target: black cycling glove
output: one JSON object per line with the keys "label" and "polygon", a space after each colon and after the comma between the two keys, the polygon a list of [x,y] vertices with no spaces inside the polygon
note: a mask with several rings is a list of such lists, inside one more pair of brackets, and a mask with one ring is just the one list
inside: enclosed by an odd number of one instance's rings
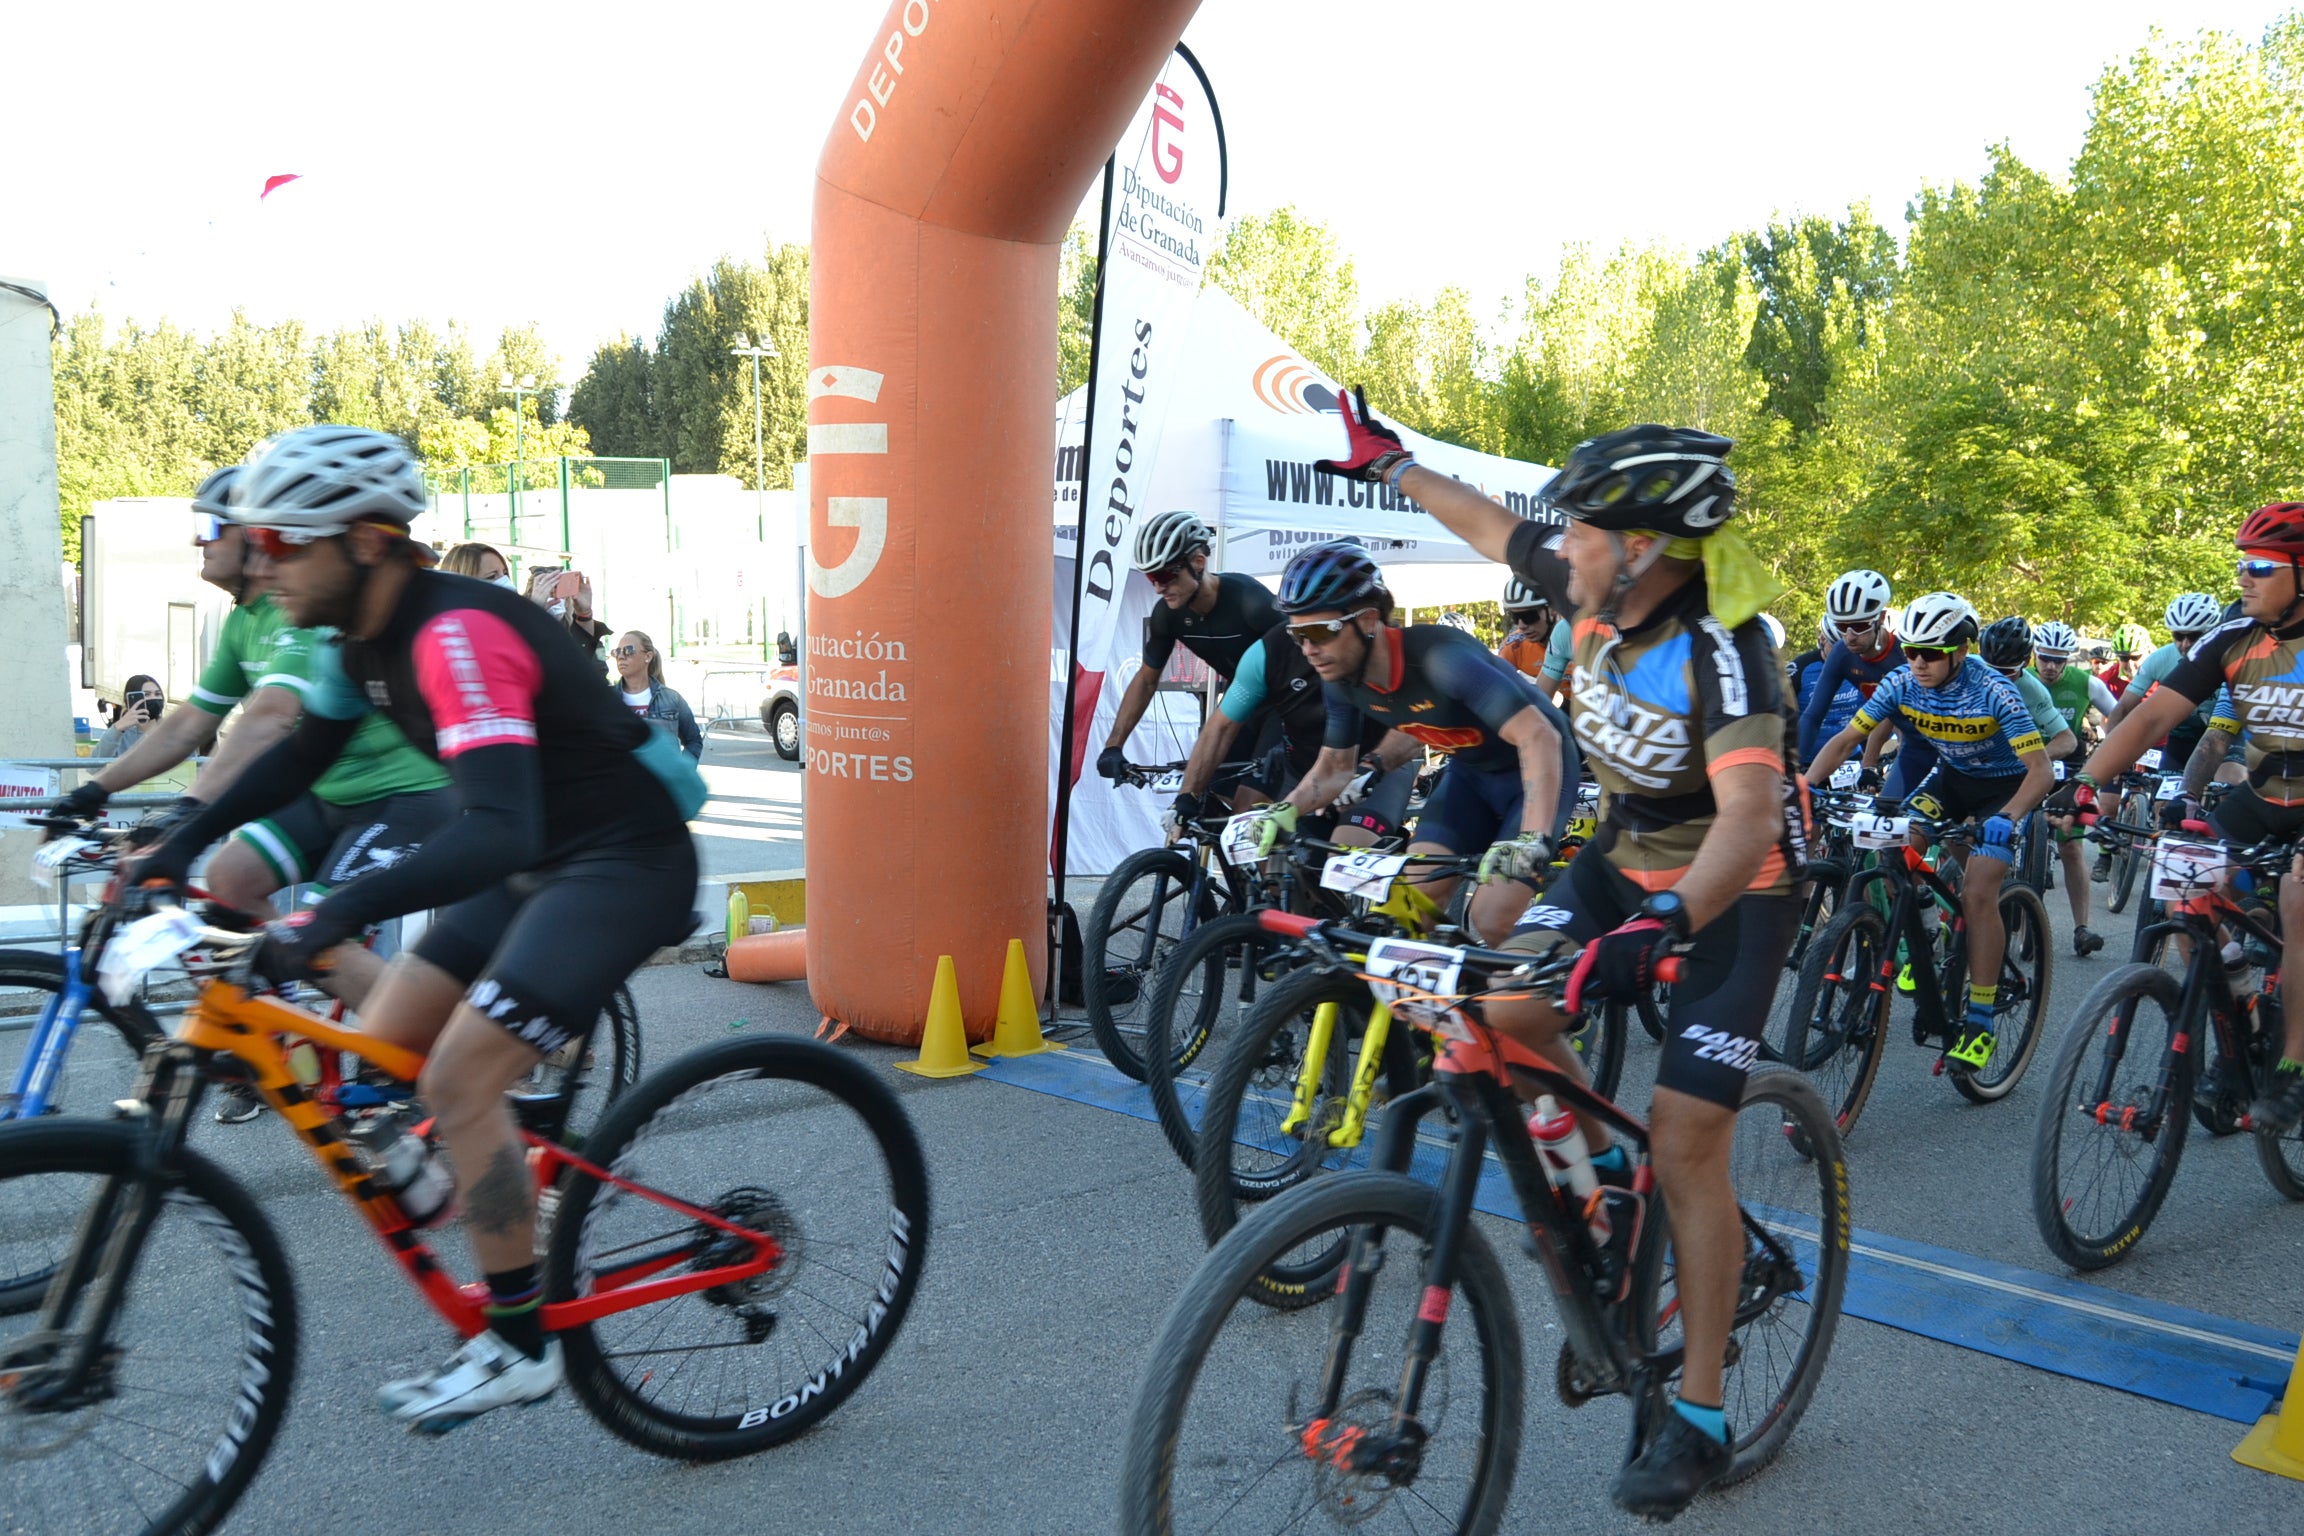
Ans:
{"label": "black cycling glove", "polygon": [[1096,761],[1096,770],[1100,775],[1117,784],[1121,781],[1127,766],[1123,746],[1107,746],[1099,755]]}

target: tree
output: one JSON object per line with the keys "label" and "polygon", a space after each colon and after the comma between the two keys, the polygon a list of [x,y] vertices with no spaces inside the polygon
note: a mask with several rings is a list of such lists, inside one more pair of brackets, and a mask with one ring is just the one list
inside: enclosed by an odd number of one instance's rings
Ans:
{"label": "tree", "polygon": [[1059,307],[1057,331],[1058,376],[1057,396],[1060,400],[1088,382],[1094,337],[1094,317],[1099,268],[1094,234],[1085,224],[1075,223],[1068,231],[1059,257]]}
{"label": "tree", "polygon": [[1357,283],[1352,263],[1341,257],[1334,234],[1322,223],[1304,218],[1291,206],[1266,215],[1249,215],[1235,220],[1207,264],[1205,281],[1220,286],[1260,322],[1341,385],[1351,383],[1361,352]]}
{"label": "tree", "polygon": [[772,339],[780,356],[760,362],[767,486],[790,487],[792,465],[805,455],[809,252],[804,245],[771,247],[763,266],[723,259],[667,304],[656,347],[653,394],[663,441],[677,471],[734,474],[749,484],[752,478],[754,414],[749,360],[730,353],[735,335]]}
{"label": "tree", "polygon": [[570,397],[569,419],[587,432],[596,452],[609,457],[668,457],[655,399],[655,359],[644,340],[621,335],[614,341],[601,346]]}

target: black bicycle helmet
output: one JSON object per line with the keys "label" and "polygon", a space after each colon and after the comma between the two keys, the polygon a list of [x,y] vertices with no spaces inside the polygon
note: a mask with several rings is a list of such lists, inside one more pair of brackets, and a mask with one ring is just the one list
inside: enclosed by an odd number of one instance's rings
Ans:
{"label": "black bicycle helmet", "polygon": [[1986,664],[1998,669],[2012,669],[2024,666],[2030,661],[2034,650],[2031,629],[2021,616],[2008,616],[1982,627],[1977,640],[1978,653]]}
{"label": "black bicycle helmet", "polygon": [[1338,539],[1309,547],[1293,557],[1282,574],[1276,604],[1284,615],[1331,609],[1346,610],[1384,589],[1381,571],[1358,541]]}
{"label": "black bicycle helmet", "polygon": [[1644,423],[1588,440],[1574,447],[1560,471],[1540,494],[1540,501],[1571,519],[1613,532],[1648,530],[1672,536],[1703,538],[1732,517],[1735,480],[1724,461],[1734,440],[1698,430]]}

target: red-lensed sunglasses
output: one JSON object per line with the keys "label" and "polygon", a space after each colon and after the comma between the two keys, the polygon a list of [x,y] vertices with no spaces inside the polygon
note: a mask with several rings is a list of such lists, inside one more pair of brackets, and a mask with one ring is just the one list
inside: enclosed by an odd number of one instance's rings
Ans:
{"label": "red-lensed sunglasses", "polygon": [[[258,553],[277,562],[298,557],[319,540],[337,535],[304,529],[288,529],[248,526],[245,531],[252,546]],[[354,525],[379,528],[410,543],[417,553],[418,563],[427,566],[435,563],[438,555],[427,546],[410,538],[407,530],[394,524],[377,522]]]}

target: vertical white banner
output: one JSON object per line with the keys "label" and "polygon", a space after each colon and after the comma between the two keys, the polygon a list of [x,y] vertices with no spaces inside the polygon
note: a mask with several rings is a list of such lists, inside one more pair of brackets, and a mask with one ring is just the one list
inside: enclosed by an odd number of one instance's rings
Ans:
{"label": "vertical white banner", "polygon": [[1102,248],[1095,376],[1090,402],[1081,513],[1079,656],[1105,655],[1128,579],[1136,519],[1167,509],[1142,506],[1170,406],[1182,376],[1184,324],[1219,232],[1225,170],[1220,121],[1212,94],[1188,53],[1174,53],[1116,147]]}

